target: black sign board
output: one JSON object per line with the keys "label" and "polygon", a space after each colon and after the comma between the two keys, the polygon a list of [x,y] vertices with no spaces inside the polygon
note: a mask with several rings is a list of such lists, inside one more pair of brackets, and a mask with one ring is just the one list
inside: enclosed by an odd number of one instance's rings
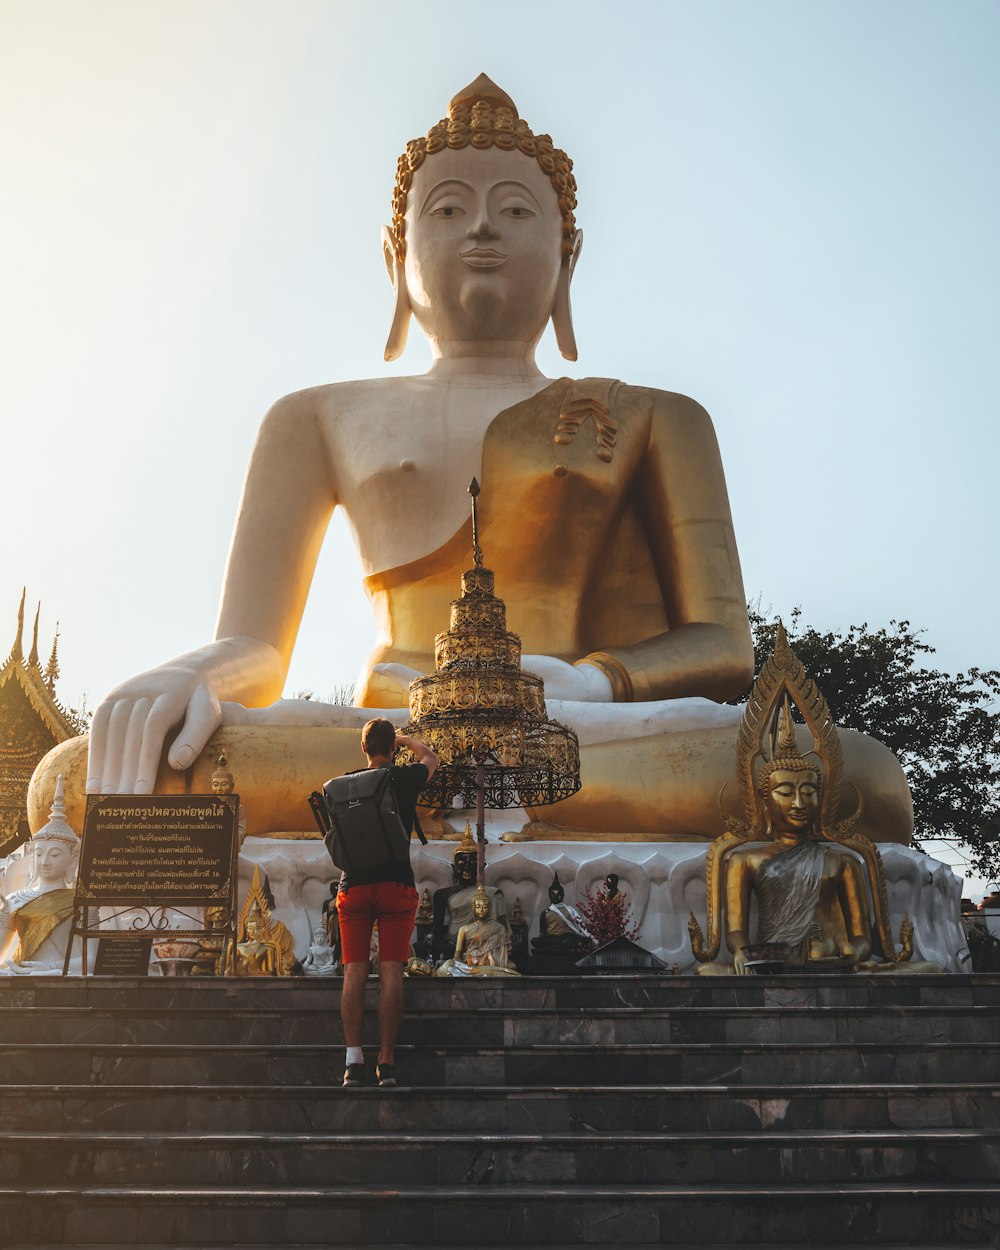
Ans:
{"label": "black sign board", "polygon": [[[101,946],[132,945],[142,938],[148,955],[148,942],[155,937],[202,937],[207,928],[201,908],[224,908],[229,921],[212,926],[217,934],[235,941],[235,902],[238,844],[238,795],[96,795],[88,796],[75,897],[73,924],[63,969],[68,970],[74,937],[82,936],[84,969],[88,936],[99,938]],[[116,972],[146,975],[138,969],[140,955],[133,949],[135,964],[125,967],[126,954],[104,953],[104,972],[113,971],[107,961],[114,960]]]}
{"label": "black sign board", "polygon": [[95,975],[136,976],[148,976],[151,951],[152,938],[137,938],[130,935],[112,940],[105,937],[98,940],[97,954],[93,971]]}
{"label": "black sign board", "polygon": [[77,886],[78,905],[191,906],[229,903],[232,888],[237,830],[238,796],[134,796],[106,795],[88,796]]}

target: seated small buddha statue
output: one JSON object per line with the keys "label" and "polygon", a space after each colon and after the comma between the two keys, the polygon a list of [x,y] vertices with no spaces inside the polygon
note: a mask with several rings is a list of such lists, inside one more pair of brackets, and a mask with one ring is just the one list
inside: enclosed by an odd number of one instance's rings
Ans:
{"label": "seated small buddha statue", "polygon": [[434,912],[430,889],[425,887],[421,894],[414,920],[415,931],[416,935],[414,945],[417,957],[432,957],[433,944]]}
{"label": "seated small buddha statue", "polygon": [[335,953],[329,941],[325,927],[321,924],[314,927],[312,935],[312,942],[301,962],[303,973],[307,976],[333,976],[338,969]]}
{"label": "seated small buddha statue", "polygon": [[516,897],[508,918],[511,936],[511,960],[521,973],[526,971],[529,958],[529,940],[530,918],[526,918],[520,898]]}
{"label": "seated small buddha statue", "polygon": [[[219,795],[232,795],[235,790],[235,778],[229,767],[226,753],[219,754],[216,767],[212,774],[211,781],[211,788],[213,793]],[[237,824],[238,846],[241,847],[247,835],[247,822],[241,803],[238,808]]]}
{"label": "seated small buddha statue", "polygon": [[473,905],[474,921],[461,926],[457,936],[454,957],[440,966],[434,975],[442,976],[488,976],[519,975],[510,963],[511,936],[508,927],[491,918],[491,898],[482,884],[477,887]]}
{"label": "seated small buddha statue", "polygon": [[[59,776],[49,821],[32,838],[30,843],[31,865],[27,884],[0,899],[0,975],[51,975],[62,971],[73,912],[74,888],[79,856],[79,839],[66,820],[63,778]],[[70,972],[82,972],[81,956],[75,954],[70,964]]]}
{"label": "seated small buddha statue", "polygon": [[556,871],[548,890],[549,905],[539,916],[539,935],[532,940],[532,958],[531,969],[534,975],[569,975],[575,972],[575,962],[594,946],[582,916],[574,906],[565,902],[565,893]]}
{"label": "seated small buddha statue", "polygon": [[[474,901],[477,893],[477,850],[470,826],[467,821],[463,839],[456,847],[452,857],[453,885],[436,890],[433,899],[432,955],[435,961],[451,958],[454,954],[458,934],[462,926],[472,922]],[[486,892],[491,902],[491,912],[495,919],[509,929],[506,904],[502,891],[496,887],[485,886]]]}
{"label": "seated small buddha statue", "polygon": [[548,891],[549,905],[541,914],[539,920],[539,936],[535,941],[536,945],[544,946],[556,944],[566,944],[576,949],[582,941],[589,948],[590,937],[580,912],[572,905],[565,902],[565,892],[558,876],[558,872],[554,872]]}
{"label": "seated small buddha statue", "polygon": [[[749,973],[762,961],[779,969],[940,971],[936,965],[912,961],[912,928],[904,915],[901,950],[897,951],[891,935],[885,877],[877,846],[853,830],[854,818],[835,824],[831,820],[844,771],[837,730],[822,695],[804,672],[779,624],[774,654],[764,666],[749,699],[737,746],[737,769],[745,802],[745,821],[730,821],[730,829],[713,843],[708,856],[708,945],[693,913],[689,924],[699,974]],[[792,702],[801,709],[813,738],[812,751],[801,751],[792,714]],[[722,913],[732,963],[718,960]],[[751,901],[757,903],[757,933],[751,938]],[[875,946],[882,959],[870,960]]]}
{"label": "seated small buddha statue", "polygon": [[[237,929],[237,943],[238,971],[240,975],[261,976],[287,976],[301,970],[294,952],[294,939],[285,925],[272,917],[269,899],[270,887],[266,875],[262,876],[259,866],[255,866],[251,884],[243,905]],[[227,971],[231,971],[231,957],[225,960]]]}
{"label": "seated small buddha statue", "polygon": [[265,933],[264,919],[259,907],[255,903],[245,918],[243,935],[237,946],[240,974],[252,976],[278,976],[280,952],[277,943],[267,937]]}
{"label": "seated small buddha statue", "polygon": [[[230,552],[215,640],[117,686],[96,710],[89,742],[62,743],[36,774],[29,807],[39,819],[57,767],[102,793],[180,792],[206,784],[221,738],[241,753],[250,834],[311,829],[303,800],[317,778],[363,765],[357,731],[377,708],[403,723],[412,678],[434,671],[434,636],[464,569],[470,536],[462,485],[474,477],[485,487],[479,527],[523,647],[523,667],[544,679],[549,715],[577,731],[583,788],[553,809],[528,809],[523,837],[692,841],[715,836],[719,787],[729,778],[739,712],[722,704],[745,690],[754,669],[746,602],[722,463],[709,415],[687,396],[604,378],[547,378],[536,365],[535,348],[550,320],[563,358],[578,359],[569,291],[583,247],[572,162],[545,134],[534,134],[508,94],[482,75],[453,98],[443,119],[408,145],[398,162],[391,223],[383,232],[383,254],[395,296],[385,359],[400,357],[412,318],[427,336],[434,362],[426,375],[339,382],[297,392],[277,402],[264,419],[249,466]],[[375,646],[356,683],[357,708],[280,698],[324,535],[336,507],[349,519],[377,624]],[[848,773],[865,798],[864,822],[881,839],[908,842],[913,813],[902,770],[888,750],[858,734],[844,735]]]}

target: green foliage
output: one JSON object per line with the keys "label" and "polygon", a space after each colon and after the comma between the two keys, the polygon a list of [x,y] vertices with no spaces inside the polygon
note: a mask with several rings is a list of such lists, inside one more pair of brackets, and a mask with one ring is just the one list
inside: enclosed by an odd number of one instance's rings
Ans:
{"label": "green foliage", "polygon": [[[801,625],[801,608],[795,608],[785,626],[791,646],[824,695],[839,726],[862,731],[884,743],[900,759],[913,795],[916,844],[934,837],[956,839],[968,849],[973,868],[986,879],[1000,878],[1000,672],[974,669],[952,676],[924,664],[935,651],[907,621],[891,621],[888,627],[870,629],[867,624],[853,625],[844,632],[822,631]],[[749,604],[756,672],[773,650],[776,624],[762,615],[759,603]]]}
{"label": "green foliage", "polygon": [[974,915],[967,915],[962,917],[968,944],[968,952],[960,961],[964,963],[971,963],[971,971],[979,973],[1000,973],[1000,941],[988,929],[984,920]]}

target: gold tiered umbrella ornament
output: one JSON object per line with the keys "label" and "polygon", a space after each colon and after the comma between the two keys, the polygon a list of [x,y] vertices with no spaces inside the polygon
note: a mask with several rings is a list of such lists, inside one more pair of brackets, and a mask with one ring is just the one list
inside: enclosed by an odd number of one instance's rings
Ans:
{"label": "gold tiered umbrella ornament", "polygon": [[404,732],[417,738],[437,753],[442,763],[421,794],[421,803],[448,808],[459,795],[464,808],[477,807],[478,877],[482,881],[485,843],[485,809],[553,805],[580,790],[579,744],[574,731],[546,717],[543,680],[521,669],[521,642],[518,635],[506,629],[506,604],[494,594],[494,572],[484,566],[479,541],[477,503],[480,487],[475,477],[468,490],[472,497],[473,567],[462,575],[462,596],[451,603],[450,628],[435,637],[435,672],[412,680],[409,689],[410,720]]}

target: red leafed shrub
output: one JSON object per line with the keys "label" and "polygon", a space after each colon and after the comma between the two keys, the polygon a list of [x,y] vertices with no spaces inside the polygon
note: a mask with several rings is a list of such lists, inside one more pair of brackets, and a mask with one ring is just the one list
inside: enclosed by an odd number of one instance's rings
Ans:
{"label": "red leafed shrub", "polygon": [[599,889],[595,894],[587,887],[577,906],[596,945],[600,946],[619,937],[635,941],[639,932],[639,925],[632,920],[630,905],[626,896],[621,891],[609,899],[607,889]]}

